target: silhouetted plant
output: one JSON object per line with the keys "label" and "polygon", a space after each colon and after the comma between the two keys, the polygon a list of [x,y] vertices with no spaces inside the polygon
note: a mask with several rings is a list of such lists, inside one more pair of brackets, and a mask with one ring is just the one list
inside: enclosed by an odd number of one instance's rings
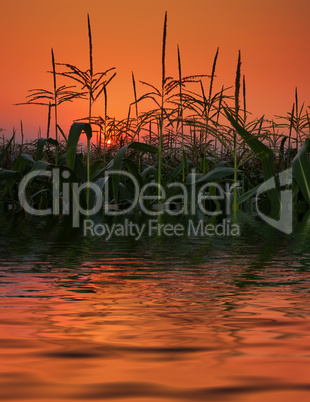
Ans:
{"label": "silhouetted plant", "polygon": [[66,67],[69,71],[64,71],[56,74],[64,76],[73,80],[81,84],[81,91],[86,90],[88,95],[89,108],[88,109],[88,118],[90,123],[92,116],[92,105],[98,98],[105,89],[106,87],[116,75],[115,73],[108,77],[108,73],[116,69],[114,67],[110,68],[103,72],[99,72],[95,73],[93,66],[93,50],[91,28],[89,14],[87,15],[88,27],[89,49],[89,68],[85,71],[80,70],[79,68],[71,64],[63,63],[56,63],[58,65]]}
{"label": "silhouetted plant", "polygon": [[[49,107],[48,128],[48,134],[49,132],[50,109],[54,107],[55,125],[55,138],[58,143],[58,107],[61,103],[72,101],[77,98],[82,98],[84,95],[84,93],[78,92],[71,89],[76,87],[64,85],[57,87],[56,76],[56,71],[54,54],[53,49],[51,49],[52,63],[53,89],[54,90],[50,91],[45,89],[32,89],[27,92],[31,93],[27,96],[26,95],[27,102],[19,103],[16,105],[43,105]],[[55,157],[56,165],[58,164],[58,145],[56,145],[56,153]]]}

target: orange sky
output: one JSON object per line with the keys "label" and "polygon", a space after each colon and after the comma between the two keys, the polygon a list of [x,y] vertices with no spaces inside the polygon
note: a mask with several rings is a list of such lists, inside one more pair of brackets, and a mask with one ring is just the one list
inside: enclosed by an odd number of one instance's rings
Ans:
{"label": "orange sky", "polygon": [[[44,137],[46,130],[47,108],[38,106],[12,106],[12,104],[24,101],[28,90],[32,88],[52,89],[52,78],[46,71],[51,69],[50,48],[54,48],[56,61],[74,64],[83,70],[88,68],[87,11],[90,15],[92,28],[94,53],[94,68],[99,71],[115,66],[118,74],[108,88],[109,100],[108,115],[120,118],[126,117],[129,103],[133,100],[131,70],[135,73],[136,79],[158,85],[161,77],[161,47],[164,12],[168,10],[167,75],[177,77],[177,65],[176,48],[179,43],[182,59],[183,75],[210,74],[216,47],[220,48],[215,89],[234,84],[238,50],[242,51],[242,73],[246,75],[248,107],[255,117],[284,114],[291,109],[296,85],[299,91],[300,99],[310,106],[310,23],[310,0],[185,0],[119,0],[115,1],[95,0],[19,0],[9,1],[1,0],[0,18],[1,40],[0,44],[1,56],[0,126],[8,138],[14,125],[17,129],[17,140],[20,134],[19,123],[22,118],[26,137],[36,138],[39,126]],[[67,132],[73,119],[87,115],[87,101],[79,101],[59,109],[59,125]],[[103,99],[99,99],[93,111],[97,115],[103,115]],[[147,89],[139,83],[136,90],[140,94]],[[66,82],[59,80],[59,85]]]}

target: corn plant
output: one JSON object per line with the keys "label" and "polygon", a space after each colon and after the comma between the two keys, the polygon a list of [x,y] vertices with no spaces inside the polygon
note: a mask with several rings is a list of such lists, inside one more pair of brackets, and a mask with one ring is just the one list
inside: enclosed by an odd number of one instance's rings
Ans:
{"label": "corn plant", "polygon": [[[52,106],[54,109],[55,133],[55,138],[58,143],[58,131],[59,127],[58,122],[58,106],[65,102],[71,102],[75,99],[84,97],[84,93],[78,92],[73,90],[74,86],[70,86],[64,85],[57,87],[56,76],[56,65],[55,61],[54,52],[51,48],[52,66],[53,86],[53,90],[51,91],[44,89],[32,89],[28,91],[29,95],[26,96],[27,102],[19,103],[16,105],[43,105],[48,107],[50,116],[50,110]],[[58,145],[56,145],[55,163],[58,164]],[[49,128],[49,122],[48,125]]]}
{"label": "corn plant", "polygon": [[116,68],[114,67],[110,68],[103,72],[99,72],[95,73],[93,65],[93,47],[92,40],[91,27],[89,15],[87,15],[88,28],[89,50],[89,69],[83,71],[77,67],[71,64],[63,63],[56,63],[60,66],[67,68],[67,71],[60,72],[56,74],[58,74],[71,79],[77,82],[81,85],[81,92],[86,91],[88,95],[88,118],[90,124],[92,115],[92,107],[94,103],[105,89],[108,84],[109,84],[116,74],[115,71],[109,78],[108,74]]}

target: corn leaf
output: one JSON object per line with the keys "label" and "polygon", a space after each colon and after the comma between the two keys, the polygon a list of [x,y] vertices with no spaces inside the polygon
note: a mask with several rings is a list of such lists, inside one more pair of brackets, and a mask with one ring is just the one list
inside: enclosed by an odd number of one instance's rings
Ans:
{"label": "corn leaf", "polygon": [[37,147],[35,160],[37,161],[42,159],[43,157],[43,150],[46,143],[49,143],[56,146],[58,145],[58,142],[55,140],[51,138],[39,138],[37,142]]}
{"label": "corn leaf", "polygon": [[88,141],[90,141],[92,136],[92,132],[91,125],[88,123],[73,123],[70,129],[67,146],[67,166],[72,170],[74,170],[74,168],[76,157],[77,144],[83,131],[84,131],[87,137]]}
{"label": "corn leaf", "polygon": [[[150,145],[144,143],[134,142],[133,142],[119,149],[119,150],[113,160],[112,170],[121,172],[121,169],[123,158],[125,154],[126,150],[130,148],[138,151],[147,152],[158,154],[158,150],[157,148]],[[118,198],[120,179],[121,175],[119,174],[113,174],[112,179],[113,194],[114,198],[114,203],[117,204],[118,202]]]}
{"label": "corn leaf", "polygon": [[294,177],[307,204],[310,205],[310,166],[308,156],[307,154],[310,150],[310,140],[307,138],[304,144],[294,159],[292,165]]}
{"label": "corn leaf", "polygon": [[[241,137],[254,153],[261,161],[263,166],[263,176],[265,181],[275,176],[274,159],[274,155],[273,151],[260,141],[253,135],[240,125],[228,111],[227,109],[224,109],[227,117],[231,124]],[[275,188],[268,191],[267,195],[270,205],[270,217],[275,219],[279,219],[280,207],[280,194],[278,188]]]}

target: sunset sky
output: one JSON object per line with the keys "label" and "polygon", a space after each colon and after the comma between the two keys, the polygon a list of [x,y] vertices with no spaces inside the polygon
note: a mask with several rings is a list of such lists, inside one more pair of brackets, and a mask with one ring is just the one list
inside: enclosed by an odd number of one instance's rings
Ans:
{"label": "sunset sky", "polygon": [[[107,1],[103,0],[18,0],[10,1],[1,0],[0,16],[1,38],[0,46],[1,56],[0,128],[4,129],[3,133],[8,137],[12,135],[13,125],[17,130],[17,140],[20,135],[20,120],[23,121],[25,135],[29,138],[36,138],[40,126],[43,137],[46,132],[47,108],[42,106],[12,106],[24,101],[28,90],[34,88],[52,89],[52,76],[46,72],[51,69],[51,48],[54,49],[56,61],[73,64],[85,71],[88,67],[87,12],[90,16],[93,37],[94,69],[102,72],[111,67],[116,67],[117,75],[108,88],[109,103],[107,115],[122,118],[127,116],[129,102],[133,101],[131,74],[133,70],[136,78],[159,86],[161,76],[161,48],[164,13],[168,10],[167,65],[167,75],[177,77],[177,44],[181,51],[183,75],[210,74],[216,48],[220,49],[216,74],[215,90],[220,90],[222,85],[229,86],[234,85],[236,66],[239,48],[242,55],[242,74],[246,75],[247,91],[247,104],[254,117],[284,115],[291,109],[296,85],[299,92],[300,100],[310,106],[310,23],[310,0],[219,0],[215,1],[201,0],[158,0],[154,1],[136,0]],[[60,108],[59,125],[67,132],[73,120],[87,115],[87,101],[78,101]],[[99,98],[94,109],[94,114],[103,116],[103,98]],[[136,88],[139,96],[147,89],[139,83]],[[59,84],[73,84],[59,78]]]}

